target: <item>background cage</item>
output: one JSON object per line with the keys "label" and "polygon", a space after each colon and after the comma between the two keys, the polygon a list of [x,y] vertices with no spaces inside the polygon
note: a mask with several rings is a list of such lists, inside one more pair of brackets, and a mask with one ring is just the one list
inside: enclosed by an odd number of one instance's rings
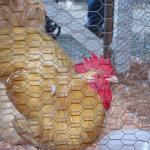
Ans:
{"label": "background cage", "polygon": [[[47,15],[57,23],[62,29],[62,33],[58,39],[60,44],[72,58],[75,62],[79,62],[83,55],[88,56],[89,54],[88,50],[92,51],[98,55],[103,53],[103,47],[107,51],[112,51],[112,61],[113,61],[118,74],[122,74],[121,79],[122,85],[120,85],[114,89],[115,97],[113,98],[112,109],[108,112],[104,128],[104,132],[105,134],[111,131],[121,130],[122,131],[117,138],[117,145],[121,145],[117,150],[131,150],[129,149],[142,150],[139,145],[146,144],[147,148],[146,150],[149,150],[149,146],[150,133],[145,131],[145,134],[141,133],[140,129],[149,131],[150,127],[150,117],[149,119],[150,111],[150,87],[149,83],[150,77],[150,10],[150,4],[149,0],[114,0],[114,4],[112,1],[106,0],[106,10],[114,13],[114,15],[106,12],[107,15],[105,21],[107,22],[108,28],[106,26],[105,42],[94,35],[94,34],[84,27],[84,25],[87,19],[86,16],[87,10],[86,1],[81,1],[61,0],[57,3],[51,0],[42,0],[46,5],[46,9]],[[4,85],[0,84],[0,111],[1,117],[0,126],[1,140],[5,139],[9,141],[12,137],[16,140],[20,140],[16,133],[12,127],[12,121],[15,115],[19,114],[10,102],[6,94]],[[113,144],[111,145],[112,141],[116,141],[116,138],[110,135],[100,142],[102,138],[101,136],[89,149],[94,150],[100,149],[105,150],[112,150]],[[136,128],[136,131],[128,132],[123,129]],[[141,136],[146,136],[145,141],[138,139],[139,134]],[[113,19],[113,32],[111,23]],[[131,144],[131,138],[134,139]],[[32,147],[26,147],[30,150]],[[130,134],[130,138],[126,137]],[[119,90],[120,94],[117,94]],[[114,18],[109,18],[111,16]]]}

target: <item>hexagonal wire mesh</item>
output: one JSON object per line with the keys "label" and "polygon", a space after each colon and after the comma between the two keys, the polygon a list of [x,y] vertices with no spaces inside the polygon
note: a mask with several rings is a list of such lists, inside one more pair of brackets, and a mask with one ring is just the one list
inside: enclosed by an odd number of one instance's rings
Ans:
{"label": "hexagonal wire mesh", "polygon": [[[113,86],[113,98],[110,109],[106,113],[105,121],[102,128],[103,112],[101,103],[93,92],[81,82],[80,78],[68,73],[66,67],[70,67],[71,62],[53,40],[47,38],[45,35],[37,33],[37,31],[28,29],[23,30],[14,27],[13,31],[7,30],[0,32],[6,40],[10,38],[14,41],[21,41],[27,40],[27,45],[23,43],[19,44],[17,43],[11,47],[11,51],[7,51],[1,55],[1,59],[0,64],[5,67],[0,71],[6,70],[5,63],[12,59],[13,64],[18,63],[13,68],[20,68],[20,65],[27,65],[29,70],[18,72],[9,77],[9,81],[7,84],[7,97],[5,85],[1,84],[0,89],[0,112],[1,117],[0,128],[0,149],[22,149],[24,144],[24,149],[31,150],[37,147],[48,150],[71,149],[79,150],[93,142],[86,150],[150,150],[149,144],[150,136],[150,117],[150,87],[149,83],[150,67],[150,59],[149,26],[150,4],[148,0],[140,1],[124,0],[114,0],[114,15],[113,40],[112,47],[113,53],[112,58],[115,68],[118,73],[126,73],[125,76],[119,74],[120,81],[117,85]],[[61,0],[58,4],[51,0],[45,0],[47,15],[62,27],[62,32],[58,40],[60,44],[69,55],[73,62],[80,62],[83,56],[89,56],[89,49],[98,55],[102,53],[102,45],[103,41],[99,39],[86,28],[84,26],[87,21],[87,1]],[[99,24],[103,22],[99,11],[98,17],[100,22],[91,25],[99,29]],[[50,94],[55,94],[55,85],[59,85],[59,87],[56,99]],[[102,0],[98,0],[97,6],[100,2],[100,10],[104,6]],[[15,117],[19,118],[13,125],[13,121]],[[6,47],[4,49],[10,49],[5,42]],[[21,144],[21,146],[12,146],[15,144]],[[70,91],[70,83],[73,85]],[[93,141],[99,134],[99,138]],[[35,147],[28,144],[33,143]],[[37,21],[34,25],[38,25]],[[20,111],[24,116],[19,113]],[[33,120],[28,118],[34,118]],[[16,129],[19,134],[16,133]]]}

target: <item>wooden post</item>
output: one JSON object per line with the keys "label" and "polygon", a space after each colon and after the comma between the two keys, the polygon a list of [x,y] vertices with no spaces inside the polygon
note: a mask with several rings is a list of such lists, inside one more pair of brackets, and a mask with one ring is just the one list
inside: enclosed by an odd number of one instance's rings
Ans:
{"label": "wooden post", "polygon": [[105,0],[105,10],[104,25],[105,25],[104,28],[104,56],[107,57],[111,57],[111,51],[110,44],[112,43],[112,39],[113,23],[113,0]]}

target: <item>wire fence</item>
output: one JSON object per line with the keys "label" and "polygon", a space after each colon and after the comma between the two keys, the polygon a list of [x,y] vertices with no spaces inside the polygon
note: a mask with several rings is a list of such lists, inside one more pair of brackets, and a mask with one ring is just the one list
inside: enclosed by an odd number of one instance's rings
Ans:
{"label": "wire fence", "polygon": [[149,47],[150,45],[148,37],[149,37],[149,25],[148,21],[149,11],[148,12],[149,2],[147,1],[131,1],[133,0],[125,1],[115,1],[115,5],[114,12],[115,12],[114,19],[114,29],[113,33],[114,33],[113,41],[114,47],[113,46],[116,66],[116,68],[119,72],[123,72],[128,71],[131,65],[131,59],[134,58],[139,58],[139,60],[148,62],[149,64],[150,56],[150,51]]}
{"label": "wire fence", "polygon": [[[99,104],[92,101],[88,101],[92,96],[86,91],[77,89],[81,87],[74,87],[77,92],[73,96],[73,103],[74,107],[72,108],[70,103],[66,104],[64,99],[63,101],[59,106],[56,102],[45,110],[48,112],[46,117],[52,115],[59,110],[60,105],[65,109],[65,107],[69,107],[69,111],[73,110],[70,121],[71,129],[65,129],[64,121],[67,117],[65,111],[63,115],[58,114],[58,120],[63,124],[57,124],[57,120],[55,118],[55,124],[49,119],[46,123],[44,131],[48,131],[52,125],[55,132],[58,127],[58,135],[67,133],[67,139],[65,136],[55,137],[54,139],[56,143],[47,143],[52,145],[52,150],[81,150],[84,146],[79,143],[86,139],[87,139],[87,146],[91,141],[87,138],[94,136],[99,130],[97,129],[101,128],[101,133],[86,150],[150,150],[150,0],[114,0],[113,9],[113,21],[113,31],[108,31],[112,33],[112,43],[108,46],[112,51],[111,58],[117,73],[119,79],[119,83],[115,85],[112,85],[113,92],[113,96],[110,110],[106,112],[104,123],[102,126],[98,125],[93,130],[93,121],[94,123],[104,115],[99,112],[94,112]],[[66,53],[68,53],[73,62],[80,62],[83,56],[89,57],[89,50],[97,54],[98,55],[103,54],[104,43],[103,39],[86,27],[88,10],[87,1],[69,0],[61,0],[57,3],[52,0],[34,0],[37,2],[44,2],[47,16],[58,25],[61,27],[61,34],[56,40]],[[40,149],[45,149],[40,144],[36,147],[28,143],[18,135],[14,128],[13,123],[16,116],[22,116],[16,109],[13,104],[9,99],[6,92],[6,88],[4,84],[0,83],[0,150],[4,149],[21,150],[36,150],[39,145]],[[40,86],[47,85],[43,80],[42,75],[39,83],[39,76],[35,76],[38,77],[32,80],[32,84],[40,84]],[[87,94],[87,104],[83,99],[80,107],[78,97],[81,95]],[[36,122],[30,122],[34,135],[37,129],[35,126]],[[46,57],[41,57],[41,63],[46,64]],[[83,125],[83,120],[89,122],[89,126]],[[113,5],[106,0],[104,4],[101,0],[101,4],[105,5],[107,1],[109,5]],[[82,138],[76,135],[80,130]],[[51,77],[46,74],[46,78],[51,81]],[[68,144],[62,142],[70,140],[71,144]],[[78,119],[81,114],[86,118]],[[88,135],[82,134],[85,131],[89,131]],[[44,101],[42,105],[47,105],[48,101]],[[92,25],[99,29],[98,24]],[[46,99],[49,95],[45,97],[40,95],[41,100],[43,97]],[[27,85],[31,79],[27,78]],[[32,132],[28,131],[32,139]],[[51,134],[45,136],[53,138]],[[75,147],[67,147],[72,144]],[[48,89],[41,89],[45,92]],[[59,148],[64,144],[63,149]],[[66,78],[61,78],[64,82]],[[37,91],[33,89],[33,94]],[[36,56],[38,53],[32,53]],[[69,79],[72,77],[68,76],[66,77]],[[25,104],[21,103],[20,107]],[[103,31],[104,37],[105,35],[105,31]],[[29,90],[26,86],[25,90]],[[32,105],[36,105],[34,101]],[[39,139],[38,135],[35,139]],[[19,146],[15,144],[19,142]],[[47,147],[45,150],[50,150]],[[32,59],[39,59],[35,57]],[[99,20],[100,23],[103,20]]]}

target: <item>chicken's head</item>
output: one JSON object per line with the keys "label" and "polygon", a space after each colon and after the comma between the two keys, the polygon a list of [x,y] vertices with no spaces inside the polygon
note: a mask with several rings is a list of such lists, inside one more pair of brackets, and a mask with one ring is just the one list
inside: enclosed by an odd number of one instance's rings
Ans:
{"label": "chicken's head", "polygon": [[99,57],[97,56],[93,53],[92,52],[90,58],[84,58],[84,62],[77,64],[75,64],[74,68],[76,72],[83,74],[84,78],[85,79],[86,79],[89,85],[100,97],[103,103],[105,109],[107,110],[109,109],[112,98],[112,92],[110,86],[110,82],[118,82],[118,80],[116,76],[115,75],[115,71],[112,64],[111,63],[110,59],[106,59],[102,56]]}

